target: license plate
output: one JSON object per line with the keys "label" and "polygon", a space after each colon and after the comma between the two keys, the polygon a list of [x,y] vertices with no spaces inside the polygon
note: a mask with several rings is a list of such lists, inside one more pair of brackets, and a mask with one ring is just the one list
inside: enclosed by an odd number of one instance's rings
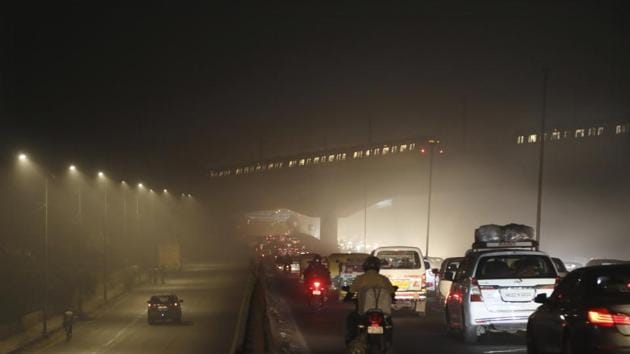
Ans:
{"label": "license plate", "polygon": [[502,300],[506,302],[527,302],[532,301],[535,295],[535,290],[532,288],[507,288],[500,291]]}
{"label": "license plate", "polygon": [[384,328],[380,326],[369,326],[367,329],[367,333],[370,334],[383,334],[384,332]]}
{"label": "license plate", "polygon": [[406,290],[408,287],[409,289],[409,280],[392,280],[392,285],[396,286],[401,290]]}
{"label": "license plate", "polygon": [[312,293],[312,295],[321,295],[321,291],[319,290],[313,290]]}

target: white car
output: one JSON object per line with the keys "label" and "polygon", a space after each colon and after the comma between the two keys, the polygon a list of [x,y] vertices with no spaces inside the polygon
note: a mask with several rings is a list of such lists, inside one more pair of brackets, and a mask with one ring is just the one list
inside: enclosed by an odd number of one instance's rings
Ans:
{"label": "white car", "polygon": [[460,264],[464,257],[453,257],[451,258],[446,258],[443,262],[437,277],[437,284],[438,292],[437,294],[440,305],[444,305],[451,288],[452,280],[446,279],[448,273],[449,274],[448,278],[451,279],[453,278]]}
{"label": "white car", "polygon": [[380,274],[389,278],[393,285],[399,287],[395,295],[396,301],[392,308],[410,307],[420,315],[426,315],[426,302],[427,296],[425,267],[421,250],[416,247],[397,246],[399,247],[381,247],[372,251],[372,255],[378,257],[381,261],[381,267]]}
{"label": "white car", "polygon": [[467,253],[459,267],[454,279],[450,292],[446,300],[445,315],[448,328],[452,331],[460,331],[466,343],[476,343],[479,336],[487,332],[509,332],[525,331],[529,315],[540,305],[533,300],[537,295],[543,293],[550,295],[553,291],[558,278],[558,273],[550,257],[545,253],[538,250],[535,241],[509,243],[504,242],[488,243],[478,242]]}

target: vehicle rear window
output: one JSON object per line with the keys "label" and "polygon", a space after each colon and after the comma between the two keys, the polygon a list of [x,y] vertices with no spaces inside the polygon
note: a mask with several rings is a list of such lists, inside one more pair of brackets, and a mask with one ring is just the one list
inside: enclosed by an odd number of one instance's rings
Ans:
{"label": "vehicle rear window", "polygon": [[475,277],[479,279],[524,278],[555,278],[557,274],[549,258],[544,256],[534,255],[503,255],[499,256],[492,256],[482,257],[479,261]]}
{"label": "vehicle rear window", "polygon": [[159,303],[166,304],[174,302],[174,298],[171,296],[153,296],[150,301],[153,303]]}
{"label": "vehicle rear window", "polygon": [[421,261],[419,256],[417,252],[413,251],[382,251],[377,254],[377,258],[381,259],[381,269],[417,269],[421,268]]}
{"label": "vehicle rear window", "polygon": [[615,296],[630,297],[630,268],[624,269],[614,269],[616,270],[604,269],[587,280],[587,290],[590,295],[597,296]]}

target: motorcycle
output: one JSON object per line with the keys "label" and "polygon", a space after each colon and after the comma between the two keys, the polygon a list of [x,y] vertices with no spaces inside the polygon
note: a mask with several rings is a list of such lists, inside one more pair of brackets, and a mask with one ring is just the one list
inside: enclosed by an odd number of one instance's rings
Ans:
{"label": "motorcycle", "polygon": [[386,315],[380,310],[374,309],[366,312],[358,326],[358,331],[360,336],[365,333],[367,339],[366,342],[366,353],[371,354],[377,354],[391,353],[393,345],[392,336],[393,335],[391,317]]}
{"label": "motorcycle", "polygon": [[322,308],[327,300],[327,289],[324,282],[319,279],[310,279],[307,284],[307,297],[309,306],[314,310],[318,310]]}
{"label": "motorcycle", "polygon": [[[389,354],[393,353],[393,324],[390,316],[382,310],[378,308],[371,308],[360,316],[357,325],[356,337],[352,340],[348,342],[349,352],[354,353],[379,354]],[[346,301],[353,301],[358,307],[358,302],[355,296],[350,295],[349,291],[349,287],[345,286],[341,288],[349,294]],[[392,302],[394,301],[392,294]]]}

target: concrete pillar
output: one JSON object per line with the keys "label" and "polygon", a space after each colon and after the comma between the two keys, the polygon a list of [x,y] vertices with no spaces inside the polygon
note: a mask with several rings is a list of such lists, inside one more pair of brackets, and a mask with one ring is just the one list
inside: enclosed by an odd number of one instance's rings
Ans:
{"label": "concrete pillar", "polygon": [[322,245],[323,251],[328,253],[337,252],[338,250],[338,218],[334,212],[330,212],[323,215],[320,219],[320,238]]}

